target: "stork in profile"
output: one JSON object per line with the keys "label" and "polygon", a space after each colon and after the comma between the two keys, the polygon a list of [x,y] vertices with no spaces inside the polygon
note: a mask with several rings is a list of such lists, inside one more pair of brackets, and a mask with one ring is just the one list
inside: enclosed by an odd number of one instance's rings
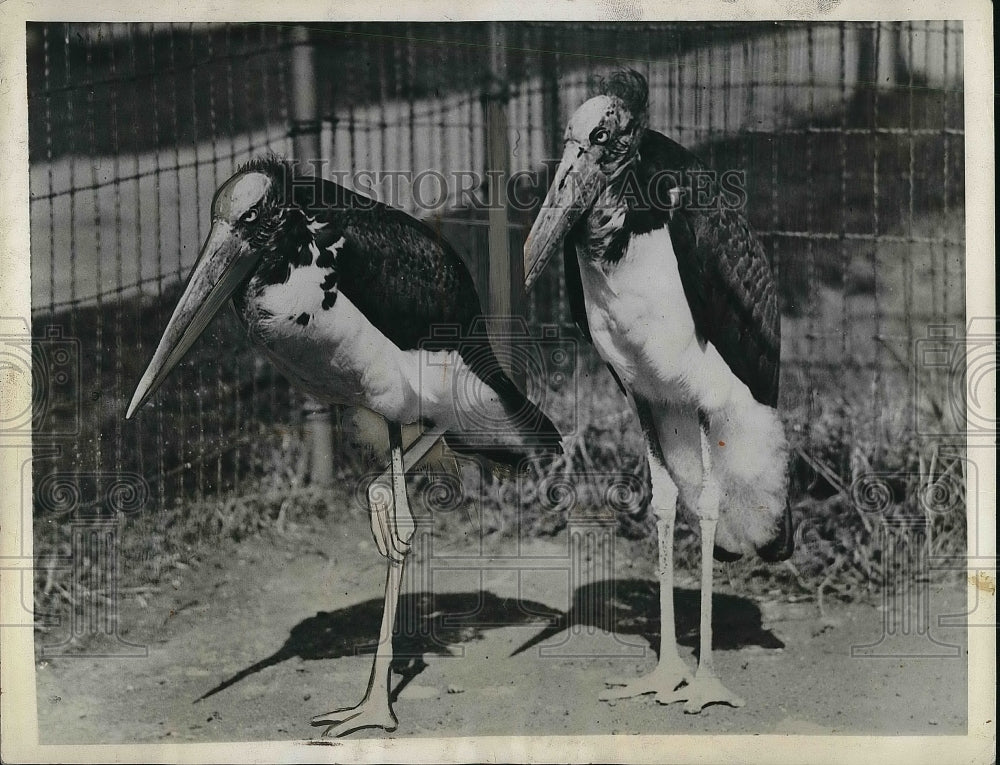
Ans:
{"label": "stork in profile", "polygon": [[[647,127],[648,87],[642,75],[630,70],[607,77],[598,94],[577,108],[566,129],[564,154],[524,247],[526,283],[528,289],[556,251],[563,248],[568,301],[576,325],[609,367],[633,405],[645,437],[659,541],[661,641],[658,663],[652,672],[637,679],[609,681],[605,701],[653,693],[659,703],[686,701],[685,711],[693,713],[714,702],[742,706],[743,700],[724,686],[713,671],[711,629],[713,556],[728,561],[753,552],[770,561],[785,559],[792,553],[792,529],[786,482],[787,443],[776,408],[778,395],[780,320],[774,283],[763,249],[730,195],[728,205],[700,160],[671,139]],[[698,518],[701,534],[701,598],[699,663],[693,677],[677,652],[673,607],[673,538],[677,503]]]}
{"label": "stork in profile", "polygon": [[[458,254],[426,225],[408,215],[324,179],[301,175],[293,166],[273,156],[251,160],[219,188],[212,202],[211,229],[190,278],[128,408],[130,418],[155,392],[223,305],[229,301],[251,340],[297,388],[324,402],[360,407],[383,417],[389,429],[390,468],[368,488],[371,529],[380,553],[389,559],[380,636],[366,695],[359,705],[316,716],[311,724],[325,727],[324,735],[343,735],[367,726],[394,730],[398,724],[389,700],[392,635],[405,559],[414,527],[405,492],[404,474],[442,437],[455,452],[477,454],[504,466],[519,466],[525,458],[562,452],[559,435],[549,419],[519,391],[502,369],[484,332],[473,330],[482,309],[471,277]],[[404,454],[402,425],[416,422],[424,432]]]}

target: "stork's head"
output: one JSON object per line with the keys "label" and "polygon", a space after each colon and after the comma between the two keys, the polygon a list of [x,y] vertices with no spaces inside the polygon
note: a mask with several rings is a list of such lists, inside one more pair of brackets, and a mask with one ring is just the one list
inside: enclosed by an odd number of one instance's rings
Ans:
{"label": "stork's head", "polygon": [[576,221],[592,207],[599,194],[608,184],[618,178],[636,157],[639,144],[646,127],[648,111],[648,88],[645,78],[633,70],[616,73],[602,82],[599,93],[580,106],[570,120],[564,135],[564,153],[541,209],[528,236],[524,249],[525,281],[527,289],[531,286]]}
{"label": "stork's head", "polygon": [[220,308],[252,274],[259,264],[284,217],[284,200],[287,187],[285,176],[291,172],[287,165],[276,159],[252,160],[218,189],[212,203],[211,228],[185,289],[172,315],[151,361],[136,389],[127,412],[128,418],[150,398],[208,325]]}

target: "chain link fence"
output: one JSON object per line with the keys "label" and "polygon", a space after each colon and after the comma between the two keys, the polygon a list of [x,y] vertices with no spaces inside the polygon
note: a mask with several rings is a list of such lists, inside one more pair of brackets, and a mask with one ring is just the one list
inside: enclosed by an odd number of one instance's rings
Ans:
{"label": "chain link fence", "polygon": [[[545,193],[545,167],[560,155],[562,128],[596,76],[623,65],[639,70],[650,80],[650,125],[692,149],[718,170],[745,170],[749,215],[775,265],[783,307],[782,407],[816,480],[842,491],[856,469],[862,428],[870,441],[859,459],[874,464],[902,432],[916,435],[924,412],[946,409],[943,390],[912,387],[922,378],[913,350],[932,325],[964,326],[964,134],[961,23],[934,21],[891,23],[526,23],[482,24],[364,23],[311,25],[308,30],[280,24],[28,24],[33,337],[40,348],[66,339],[79,358],[79,390],[62,395],[53,387],[36,405],[36,442],[58,447],[34,462],[38,512],[58,512],[63,499],[46,475],[97,475],[94,497],[102,496],[101,476],[143,475],[155,507],[192,501],[220,507],[226,497],[255,490],[263,480],[301,481],[309,469],[301,441],[304,401],[250,349],[231,316],[221,316],[141,416],[126,423],[124,410],[199,250],[214,189],[249,157],[269,150],[289,157],[302,134],[317,139],[325,166],[343,181],[433,222],[466,258],[485,303],[489,285],[487,214],[468,200],[481,192],[488,169],[483,97],[501,92],[507,110],[511,188],[531,200]],[[573,334],[559,270],[553,267],[528,298],[515,297],[515,306],[533,329],[550,322]],[[306,45],[315,61],[315,110],[304,119],[294,99],[294,57]],[[532,218],[529,209],[510,210],[511,257],[517,259]],[[450,182],[421,199],[419,187],[390,181],[436,173]],[[580,349],[579,380],[606,373],[589,348]],[[598,409],[586,386],[581,385],[578,406]]]}

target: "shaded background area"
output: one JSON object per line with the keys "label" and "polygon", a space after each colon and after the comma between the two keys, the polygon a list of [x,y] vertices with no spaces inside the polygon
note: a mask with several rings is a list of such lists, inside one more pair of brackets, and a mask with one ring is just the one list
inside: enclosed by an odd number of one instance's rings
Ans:
{"label": "shaded background area", "polygon": [[[794,575],[851,593],[880,581],[879,521],[892,515],[927,527],[930,552],[954,554],[964,549],[963,364],[965,277],[962,24],[934,21],[894,23],[684,23],[322,24],[303,29],[281,24],[28,24],[31,210],[33,429],[38,594],[45,608],[73,604],[58,571],[75,548],[69,520],[98,517],[122,522],[124,566],[157,572],[191,545],[245,535],[286,516],[291,501],[304,513],[318,502],[308,434],[319,418],[264,361],[254,356],[230,315],[222,314],[142,415],[126,423],[124,409],[197,254],[214,190],[245,158],[269,149],[290,156],[297,134],[316,133],[327,169],[347,172],[485,172],[484,96],[502,94],[509,124],[509,172],[529,171],[515,189],[535,201],[546,187],[546,163],[558,156],[563,126],[595,77],[619,66],[634,66],[651,82],[651,124],[700,154],[717,169],[746,171],[748,214],[774,264],[783,305],[782,404],[795,450],[791,487],[801,531]],[[576,341],[558,267],[552,267],[529,296],[515,295],[514,305],[535,337],[550,323],[556,334],[535,347],[571,346],[571,369],[547,369],[527,385],[567,436],[567,457],[557,468],[578,504],[610,506],[624,535],[650,535],[643,479],[626,502],[610,503],[593,475],[643,476],[642,448],[625,403],[591,348]],[[486,214],[460,194],[423,206],[406,191],[375,184],[374,193],[437,225],[467,260],[484,299],[490,290]],[[334,481],[353,484],[365,466],[335,411]],[[316,108],[296,120],[294,69],[304,45],[314,51]],[[525,508],[525,522],[538,535],[558,532],[572,503],[545,499]],[[508,239],[517,258],[533,213],[512,211]],[[691,539],[682,529],[680,561]]]}

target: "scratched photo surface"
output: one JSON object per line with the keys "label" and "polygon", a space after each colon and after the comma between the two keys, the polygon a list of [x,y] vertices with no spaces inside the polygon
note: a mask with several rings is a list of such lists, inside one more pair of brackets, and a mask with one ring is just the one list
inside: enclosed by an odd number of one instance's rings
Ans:
{"label": "scratched photo surface", "polygon": [[720,733],[963,735],[967,732],[966,505],[981,480],[967,458],[966,335],[980,332],[988,356],[997,327],[966,325],[963,25],[957,21],[799,23],[571,22],[248,24],[27,24],[32,327],[7,327],[8,346],[30,355],[37,711],[41,744],[208,742],[354,737]]}

